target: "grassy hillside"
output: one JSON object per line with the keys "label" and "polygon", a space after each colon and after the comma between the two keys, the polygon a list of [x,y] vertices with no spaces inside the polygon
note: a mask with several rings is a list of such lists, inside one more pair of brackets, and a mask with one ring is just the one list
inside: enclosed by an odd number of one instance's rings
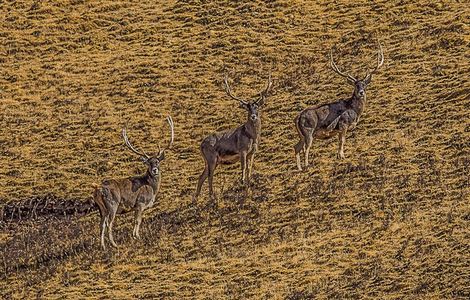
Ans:
{"label": "grassy hillside", "polygon": [[[175,123],[175,144],[162,167],[163,179],[157,205],[144,216],[141,241],[131,240],[131,216],[118,216],[115,236],[120,248],[104,254],[99,248],[97,214],[29,218],[16,222],[5,220],[0,225],[0,294],[5,298],[83,298],[262,298],[266,299],[345,298],[453,298],[470,298],[470,208],[469,204],[470,162],[470,59],[470,10],[464,1],[358,1],[250,1],[69,1],[21,1],[0,3],[1,74],[0,79],[0,202],[4,205],[43,199],[59,199],[88,205],[93,185],[105,178],[129,176],[144,171],[142,163],[125,148],[119,131],[126,123],[132,142],[150,153],[168,141],[166,115],[171,114]],[[245,113],[222,91],[223,72],[229,73],[235,95],[253,97],[264,85],[270,70],[275,84],[262,115],[262,138],[250,189],[241,188],[239,165],[218,167],[215,179],[218,207],[208,205],[206,184],[197,206],[191,205],[191,197],[203,165],[198,143],[211,132],[236,126],[245,120]],[[384,48],[385,62],[367,90],[367,106],[356,129],[347,136],[344,161],[335,159],[337,139],[313,142],[312,167],[304,172],[296,172],[293,146],[297,140],[293,119],[301,109],[352,95],[352,88],[328,67],[328,50],[335,45],[338,66],[356,76],[364,76],[376,63],[377,38]]]}

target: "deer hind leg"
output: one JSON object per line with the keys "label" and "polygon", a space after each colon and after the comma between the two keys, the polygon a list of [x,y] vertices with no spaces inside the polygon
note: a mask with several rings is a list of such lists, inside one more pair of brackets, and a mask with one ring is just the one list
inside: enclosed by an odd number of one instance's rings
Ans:
{"label": "deer hind leg", "polygon": [[309,152],[312,145],[313,139],[313,131],[309,131],[305,137],[304,147],[305,161],[305,167],[308,167],[309,165]]}
{"label": "deer hind leg", "polygon": [[100,226],[100,237],[101,245],[103,250],[106,250],[105,241],[105,234],[107,223],[107,217],[106,215],[102,215],[101,217]]}
{"label": "deer hind leg", "polygon": [[304,137],[302,135],[301,138],[299,142],[294,146],[295,153],[297,165],[298,170],[300,171],[302,170],[301,163],[301,159],[300,154],[304,147],[305,141]]}
{"label": "deer hind leg", "polygon": [[217,164],[217,157],[215,156],[208,160],[208,174],[209,192],[209,197],[214,200],[215,198],[215,194],[213,190],[213,178],[214,174]]}
{"label": "deer hind leg", "polygon": [[207,178],[209,174],[209,168],[207,163],[206,161],[205,167],[202,173],[199,178],[196,191],[194,195],[193,196],[193,202],[195,202],[200,193],[202,185]]}
{"label": "deer hind leg", "polygon": [[142,217],[143,211],[144,210],[142,205],[138,205],[135,212],[135,217],[134,219],[135,223],[132,237],[135,239],[140,239],[140,226],[142,221]]}
{"label": "deer hind leg", "polygon": [[106,206],[103,200],[103,193],[101,189],[96,189],[94,193],[94,200],[97,205],[98,205],[100,216],[100,240],[103,250],[106,250],[105,241],[105,232],[107,224],[107,211]]}
{"label": "deer hind leg", "polygon": [[117,247],[117,245],[114,240],[112,230],[113,225],[117,210],[117,204],[112,204],[110,208],[109,207],[108,222],[108,237],[112,245],[112,246]]}

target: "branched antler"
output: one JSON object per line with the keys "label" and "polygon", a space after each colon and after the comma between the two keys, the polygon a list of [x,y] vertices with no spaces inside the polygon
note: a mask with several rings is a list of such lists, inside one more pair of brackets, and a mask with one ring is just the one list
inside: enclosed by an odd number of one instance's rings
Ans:
{"label": "branched antler", "polygon": [[126,145],[131,151],[140,156],[147,158],[147,159],[151,157],[149,156],[143,151],[142,152],[136,149],[130,142],[127,135],[127,130],[128,129],[124,128],[122,130],[122,135],[124,139]]}
{"label": "branched antler", "polygon": [[225,74],[224,79],[225,90],[228,95],[233,99],[239,101],[243,104],[247,105],[249,103],[244,100],[240,98],[233,95],[230,87],[228,83],[228,76],[229,75]]}
{"label": "branched antler", "polygon": [[349,74],[342,72],[339,69],[335,63],[333,59],[333,49],[331,49],[330,52],[330,65],[335,72],[341,76],[347,78],[350,82],[354,83],[356,80],[354,77]]}
{"label": "branched antler", "polygon": [[159,155],[163,154],[167,149],[170,149],[173,144],[174,140],[174,124],[171,116],[167,116],[167,121],[170,127],[170,140],[167,147],[161,150],[160,147],[161,146],[157,146],[159,147]]}
{"label": "branched antler", "polygon": [[368,81],[373,74],[382,66],[384,62],[384,58],[382,46],[381,45],[379,41],[378,44],[379,50],[377,60],[377,65],[372,71],[367,74],[364,80]]}

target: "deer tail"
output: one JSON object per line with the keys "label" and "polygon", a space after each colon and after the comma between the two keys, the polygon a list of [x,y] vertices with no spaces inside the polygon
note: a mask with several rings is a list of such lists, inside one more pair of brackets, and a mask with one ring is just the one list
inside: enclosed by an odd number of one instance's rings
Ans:
{"label": "deer tail", "polygon": [[301,137],[305,137],[305,135],[302,130],[300,125],[300,121],[301,117],[302,114],[298,114],[300,115],[297,115],[294,122],[295,122],[296,128],[298,133]]}
{"label": "deer tail", "polygon": [[107,210],[106,206],[104,202],[103,191],[102,187],[96,185],[93,194],[93,199],[90,201],[93,206],[96,205],[98,206],[101,217],[105,215]]}
{"label": "deer tail", "polygon": [[91,198],[89,198],[89,203],[92,208],[96,203],[94,199],[97,197],[97,193],[99,192],[99,185],[94,183],[92,185],[93,190],[93,194]]}

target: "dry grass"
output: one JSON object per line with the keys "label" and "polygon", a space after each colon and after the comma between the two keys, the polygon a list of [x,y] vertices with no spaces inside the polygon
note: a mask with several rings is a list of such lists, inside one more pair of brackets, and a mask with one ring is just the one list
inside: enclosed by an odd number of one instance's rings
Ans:
{"label": "dry grass", "polygon": [[[470,297],[470,208],[469,204],[470,126],[470,62],[470,9],[463,1],[382,1],[372,2],[326,1],[321,4],[305,1],[192,1],[184,2],[154,1],[108,1],[92,2],[76,0],[50,3],[23,1],[1,3],[0,149],[3,163],[0,172],[0,198],[3,203],[43,197],[88,201],[92,185],[105,177],[128,176],[142,171],[142,166],[123,146],[119,130],[127,121],[132,141],[150,151],[168,137],[164,117],[171,113],[176,124],[176,145],[163,166],[163,181],[158,205],[144,217],[141,242],[130,239],[131,217],[119,217],[116,238],[121,247],[109,254],[98,249],[98,218],[95,213],[84,217],[41,218],[1,224],[0,240],[2,277],[0,293],[4,298],[111,298],[257,298],[274,299],[336,298],[421,299]],[[207,133],[239,124],[246,117],[225,94],[221,85],[224,69],[230,73],[236,95],[255,95],[272,69],[275,89],[263,113],[263,135],[251,189],[246,194],[239,185],[239,165],[218,168],[215,184],[219,199],[219,207],[206,206],[207,198],[202,197],[197,208],[189,204],[197,177],[203,166],[197,145]],[[351,87],[329,69],[326,56],[330,47],[336,43],[340,66],[361,77],[375,61],[375,38],[379,36],[385,52],[385,64],[368,88],[368,104],[361,122],[346,140],[346,161],[335,160],[336,139],[314,142],[314,166],[304,173],[296,173],[292,146],[297,138],[292,119],[303,108],[351,95]]]}

